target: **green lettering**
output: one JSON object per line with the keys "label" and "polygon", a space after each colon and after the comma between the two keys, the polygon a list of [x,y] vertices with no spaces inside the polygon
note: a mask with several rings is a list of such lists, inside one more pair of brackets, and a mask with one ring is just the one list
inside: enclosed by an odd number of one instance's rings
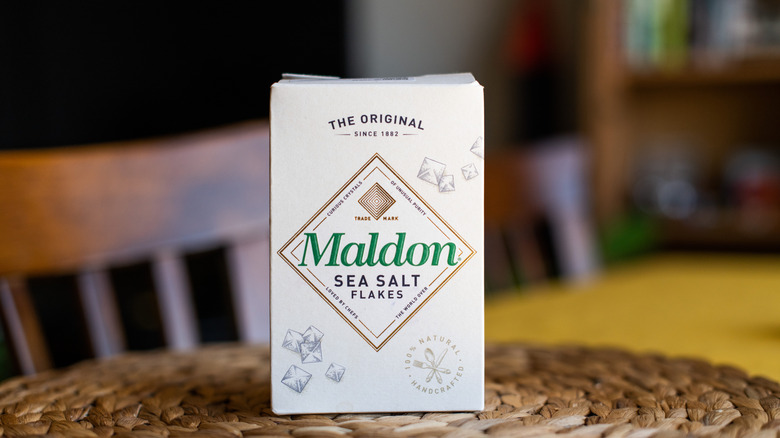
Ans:
{"label": "green lettering", "polygon": [[[384,245],[380,251],[379,257],[379,261],[382,266],[388,266],[392,264],[396,266],[401,266],[404,264],[403,253],[403,249],[406,233],[405,232],[401,233],[396,233],[398,237],[397,243],[390,242]],[[396,253],[391,261],[387,261],[386,258],[387,253],[391,247],[395,247]]]}
{"label": "green lettering", "polygon": [[[342,251],[341,256],[341,261],[342,265],[347,266],[357,265],[358,266],[364,266],[367,261],[362,259],[365,248],[365,244],[361,243],[360,244],[352,242],[346,245]],[[348,255],[351,248],[357,248],[357,253],[352,261],[348,261]]]}
{"label": "green lettering", "polygon": [[[420,266],[424,264],[427,260],[429,255],[429,247],[423,243],[415,243],[410,246],[407,252],[406,260],[410,265],[415,266]],[[413,258],[415,247],[419,247],[417,246],[422,247],[422,254],[418,263],[414,263]]]}
{"label": "green lettering", "polygon": [[[307,266],[306,259],[310,246],[314,264],[318,266],[329,250],[330,252],[325,266],[340,266],[339,261],[345,266],[375,266],[379,264],[383,266],[402,266],[407,263],[413,266],[419,266],[429,263],[434,266],[438,266],[444,250],[448,249],[447,262],[449,266],[457,266],[456,255],[456,246],[452,241],[444,244],[436,242],[428,244],[420,242],[413,243],[405,252],[406,232],[397,232],[397,241],[384,244],[377,254],[377,248],[379,244],[379,233],[369,233],[370,239],[366,253],[366,243],[349,242],[341,250],[341,241],[345,233],[333,233],[321,251],[317,233],[304,233],[306,238],[302,258],[298,266]],[[419,258],[415,263],[415,251]]]}
{"label": "green lettering", "polygon": [[372,267],[379,263],[379,260],[374,258],[376,254],[376,251],[378,244],[379,233],[368,233],[371,237],[367,259],[367,264]]}
{"label": "green lettering", "polygon": [[322,251],[319,250],[319,245],[316,233],[305,233],[306,241],[302,258],[298,266],[306,266],[306,256],[309,245],[311,242],[312,254],[315,265],[319,265],[321,259],[329,247],[331,247],[331,252],[329,262],[324,266],[338,266],[338,256],[341,238],[346,233],[333,233]]}
{"label": "green lettering", "polygon": [[456,252],[456,247],[454,243],[450,242],[443,245],[435,242],[429,245],[433,251],[432,262],[431,262],[433,266],[438,266],[443,247],[449,248],[447,263],[450,266],[454,266],[457,264],[455,260]]}

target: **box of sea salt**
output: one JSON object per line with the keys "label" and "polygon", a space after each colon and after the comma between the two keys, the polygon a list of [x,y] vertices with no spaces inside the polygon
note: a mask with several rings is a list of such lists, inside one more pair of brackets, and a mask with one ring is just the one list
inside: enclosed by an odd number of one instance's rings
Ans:
{"label": "box of sea salt", "polygon": [[483,130],[483,90],[470,73],[381,79],[287,78],[273,85],[271,96],[271,290],[272,408],[277,414],[365,412],[468,411],[484,408],[483,233],[484,155]]}

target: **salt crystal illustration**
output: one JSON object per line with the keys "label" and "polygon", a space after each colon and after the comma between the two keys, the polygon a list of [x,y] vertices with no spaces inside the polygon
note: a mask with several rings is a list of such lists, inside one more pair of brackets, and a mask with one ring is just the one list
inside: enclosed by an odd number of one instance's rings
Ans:
{"label": "salt crystal illustration", "polygon": [[466,180],[469,180],[474,178],[478,176],[478,171],[476,167],[473,163],[471,163],[461,168],[463,176]]}
{"label": "salt crystal illustration", "polygon": [[420,168],[417,177],[422,180],[437,186],[445,170],[446,165],[430,158],[425,157]]}
{"label": "salt crystal illustration", "polygon": [[322,353],[321,342],[305,342],[301,344],[301,359],[302,363],[313,363],[322,362]]}
{"label": "salt crystal illustration", "polygon": [[336,382],[340,382],[346,370],[346,367],[333,363],[331,363],[328,369],[325,374],[328,378]]}
{"label": "salt crystal illustration", "polygon": [[309,381],[312,375],[304,370],[292,364],[282,379],[281,382],[295,391],[301,393]]}
{"label": "salt crystal illustration", "polygon": [[296,331],[288,329],[288,330],[283,341],[283,347],[296,353],[300,353],[300,345],[304,340],[303,335]]}
{"label": "salt crystal illustration", "polygon": [[450,192],[455,191],[454,176],[452,175],[443,175],[439,181],[438,185],[439,189],[439,192]]}
{"label": "salt crystal illustration", "polygon": [[480,135],[472,145],[470,149],[471,152],[480,157],[484,159],[484,142],[482,137]]}

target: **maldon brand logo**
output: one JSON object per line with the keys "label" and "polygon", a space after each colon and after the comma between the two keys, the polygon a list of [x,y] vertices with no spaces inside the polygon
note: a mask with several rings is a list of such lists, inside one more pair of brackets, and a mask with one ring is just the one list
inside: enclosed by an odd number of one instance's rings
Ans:
{"label": "maldon brand logo", "polygon": [[397,174],[377,153],[349,179],[285,244],[277,253],[305,282],[377,352],[458,272],[475,253],[474,249]]}
{"label": "maldon brand logo", "polygon": [[[306,238],[302,259],[298,266],[307,266],[307,254],[311,253],[314,265],[319,265],[329,247],[330,253],[325,266],[374,266],[378,265],[387,266],[402,266],[406,264],[413,266],[419,266],[429,263],[435,266],[439,265],[443,250],[447,248],[448,254],[446,263],[451,266],[455,266],[456,245],[450,242],[444,244],[436,242],[429,244],[419,242],[411,244],[407,250],[403,251],[407,232],[398,232],[397,241],[387,243],[378,250],[379,233],[369,233],[370,239],[369,244],[352,242],[345,245],[340,252],[342,238],[346,233],[333,233],[322,250],[316,233],[305,233]],[[356,247],[356,251],[350,250]]]}

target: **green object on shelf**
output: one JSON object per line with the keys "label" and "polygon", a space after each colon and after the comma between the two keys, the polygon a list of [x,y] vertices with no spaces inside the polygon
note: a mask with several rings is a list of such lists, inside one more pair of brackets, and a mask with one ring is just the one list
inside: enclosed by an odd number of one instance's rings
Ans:
{"label": "green object on shelf", "polygon": [[654,219],[641,213],[631,213],[610,224],[603,232],[601,238],[601,248],[602,260],[607,264],[636,257],[647,253],[656,248],[658,243],[658,227]]}

